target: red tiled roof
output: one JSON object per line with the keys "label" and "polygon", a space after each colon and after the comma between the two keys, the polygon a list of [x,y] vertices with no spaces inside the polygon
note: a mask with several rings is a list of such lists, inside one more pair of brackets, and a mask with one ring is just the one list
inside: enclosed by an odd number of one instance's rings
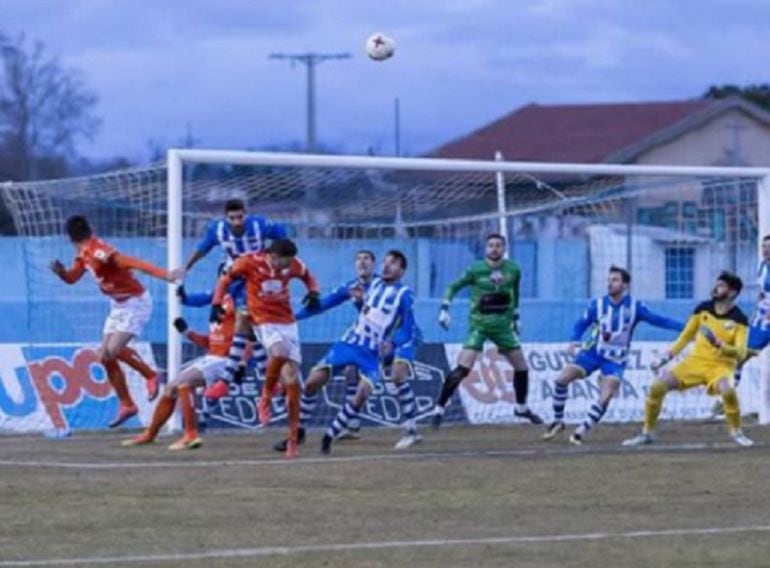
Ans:
{"label": "red tiled roof", "polygon": [[567,105],[527,105],[468,135],[445,144],[429,154],[433,157],[476,159],[492,159],[496,150],[501,151],[506,160],[587,163],[602,162],[621,150],[639,142],[646,137],[666,128],[714,103],[710,99],[673,102]]}

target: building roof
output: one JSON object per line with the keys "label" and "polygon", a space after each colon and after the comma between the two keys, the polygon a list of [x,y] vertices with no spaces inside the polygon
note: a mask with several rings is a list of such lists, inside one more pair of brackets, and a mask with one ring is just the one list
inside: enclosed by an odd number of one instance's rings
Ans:
{"label": "building roof", "polygon": [[506,160],[581,163],[629,163],[646,150],[672,139],[728,110],[737,108],[770,126],[770,114],[739,97],[730,97],[719,100],[705,99],[665,102],[557,105],[529,104],[467,135],[444,144],[429,154],[433,157],[475,159],[493,159],[496,151],[501,151]]}

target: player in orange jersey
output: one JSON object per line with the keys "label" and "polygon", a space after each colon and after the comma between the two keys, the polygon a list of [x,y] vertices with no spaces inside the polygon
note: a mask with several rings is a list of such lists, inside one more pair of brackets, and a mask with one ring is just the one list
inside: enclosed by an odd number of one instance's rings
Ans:
{"label": "player in orange jersey", "polygon": [[[162,427],[171,416],[178,400],[181,404],[184,428],[184,433],[181,439],[169,446],[170,450],[194,449],[200,446],[202,442],[197,433],[197,422],[195,413],[194,392],[196,388],[208,385],[221,378],[228,361],[228,353],[232,343],[235,329],[236,311],[232,297],[227,293],[222,300],[223,313],[221,322],[210,323],[209,334],[205,335],[189,330],[186,321],[182,318],[177,318],[174,322],[175,328],[192,342],[207,349],[207,354],[192,361],[184,367],[177,378],[167,384],[155,410],[151,423],[141,434],[131,439],[123,441],[122,446],[132,446],[148,444],[154,441]],[[248,347],[243,355],[247,360],[252,354]]]}
{"label": "player in orange jersey", "polygon": [[140,372],[147,380],[148,398],[153,401],[158,392],[158,381],[157,372],[151,369],[128,344],[134,337],[138,336],[149,319],[152,311],[152,298],[132,272],[136,269],[160,279],[173,282],[181,278],[184,273],[182,269],[167,271],[136,258],[119,253],[115,248],[95,236],[86,218],[77,214],[66,221],[66,230],[77,251],[73,266],[68,270],[59,260],[52,261],[50,268],[59,278],[68,284],[75,284],[87,270],[94,276],[102,292],[110,298],[111,307],[103,329],[103,337],[100,349],[101,358],[111,384],[115,390],[120,402],[117,416],[108,426],[112,428],[117,427],[136,414],[138,410],[129,393],[125,376],[118,362],[123,362]]}
{"label": "player in orange jersey", "polygon": [[[301,357],[298,328],[290,302],[289,283],[291,279],[301,279],[309,292],[302,302],[311,310],[320,307],[320,294],[318,284],[303,262],[296,257],[297,246],[290,239],[276,239],[264,253],[256,253],[242,256],[237,259],[228,273],[219,280],[212,303],[211,321],[221,321],[223,311],[222,300],[233,279],[242,277],[246,281],[248,310],[258,340],[267,350],[269,357],[263,389],[258,405],[259,420],[264,426],[270,422],[270,402],[274,388],[280,379],[286,392],[289,428],[286,457],[297,456],[297,430],[299,423],[299,401],[300,393],[299,368]],[[226,383],[219,381],[204,394],[210,398],[218,398],[228,393]]]}

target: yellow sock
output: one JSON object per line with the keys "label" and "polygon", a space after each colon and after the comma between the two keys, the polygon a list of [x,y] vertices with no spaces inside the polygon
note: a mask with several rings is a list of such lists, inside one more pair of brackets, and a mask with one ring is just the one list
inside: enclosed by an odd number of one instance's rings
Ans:
{"label": "yellow sock", "polygon": [[648,433],[653,431],[657,425],[658,419],[661,409],[663,400],[668,391],[668,386],[663,382],[659,380],[654,380],[651,386],[648,397],[645,403],[644,432]]}
{"label": "yellow sock", "polygon": [[722,392],[722,398],[724,403],[725,413],[725,420],[731,431],[739,429],[741,425],[739,402],[736,390],[732,387]]}

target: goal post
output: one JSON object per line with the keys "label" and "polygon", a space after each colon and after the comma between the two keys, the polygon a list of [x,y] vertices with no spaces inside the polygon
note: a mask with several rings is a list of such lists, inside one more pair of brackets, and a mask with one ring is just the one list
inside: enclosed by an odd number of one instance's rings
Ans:
{"label": "goal post", "polygon": [[[754,310],[757,288],[755,273],[762,235],[770,234],[770,168],[753,168],[511,162],[493,155],[487,160],[364,157],[191,149],[170,149],[165,162],[84,177],[0,185],[0,194],[12,216],[19,236],[0,240],[0,259],[11,278],[0,297],[5,316],[0,347],[0,398],[0,430],[38,429],[55,419],[79,427],[102,428],[113,416],[115,399],[106,384],[95,353],[109,306],[89,277],[72,287],[59,282],[47,266],[55,258],[70,262],[74,252],[64,233],[64,221],[73,214],[86,215],[97,233],[123,252],[173,269],[181,266],[198,244],[212,218],[221,218],[224,203],[231,198],[243,199],[251,212],[285,224],[326,293],[354,277],[355,252],[369,248],[380,258],[388,249],[401,249],[410,260],[404,281],[414,290],[416,318],[424,338],[413,377],[422,419],[428,415],[445,372],[452,366],[467,332],[468,296],[461,294],[452,304],[453,326],[446,332],[435,321],[443,292],[473,261],[484,256],[484,235],[495,232],[509,236],[509,254],[522,266],[521,303],[522,338],[531,369],[530,405],[547,418],[551,410],[551,384],[567,361],[566,346],[573,324],[590,299],[604,292],[608,267],[614,264],[632,268],[632,293],[657,311],[683,321],[709,292],[716,274],[723,269],[734,270],[747,282],[739,301],[744,311]],[[182,363],[201,353],[183,340],[171,324],[182,312],[193,330],[207,330],[208,310],[180,306],[175,286],[139,275],[154,300],[153,316],[135,345],[152,364],[174,375]],[[512,421],[513,393],[510,368],[490,345],[460,390],[445,419],[480,423]],[[650,361],[676,334],[639,325],[622,396],[609,407],[606,422],[640,421]],[[349,305],[299,323],[307,370],[350,325],[356,311]],[[766,354],[751,361],[740,388],[743,411],[760,413],[763,424],[770,421],[770,365]],[[258,392],[253,372],[248,380],[215,408],[217,423],[258,428],[253,403]],[[664,420],[706,417],[711,401],[695,391],[667,402]],[[185,278],[185,288],[193,293],[212,289],[223,253],[213,249]],[[368,415],[369,423],[397,425],[399,403],[393,392],[382,391]],[[598,391],[594,379],[574,384],[567,421],[580,420]],[[334,415],[344,381],[338,376],[320,407],[318,424]],[[144,419],[151,413],[141,377],[129,378]]]}

